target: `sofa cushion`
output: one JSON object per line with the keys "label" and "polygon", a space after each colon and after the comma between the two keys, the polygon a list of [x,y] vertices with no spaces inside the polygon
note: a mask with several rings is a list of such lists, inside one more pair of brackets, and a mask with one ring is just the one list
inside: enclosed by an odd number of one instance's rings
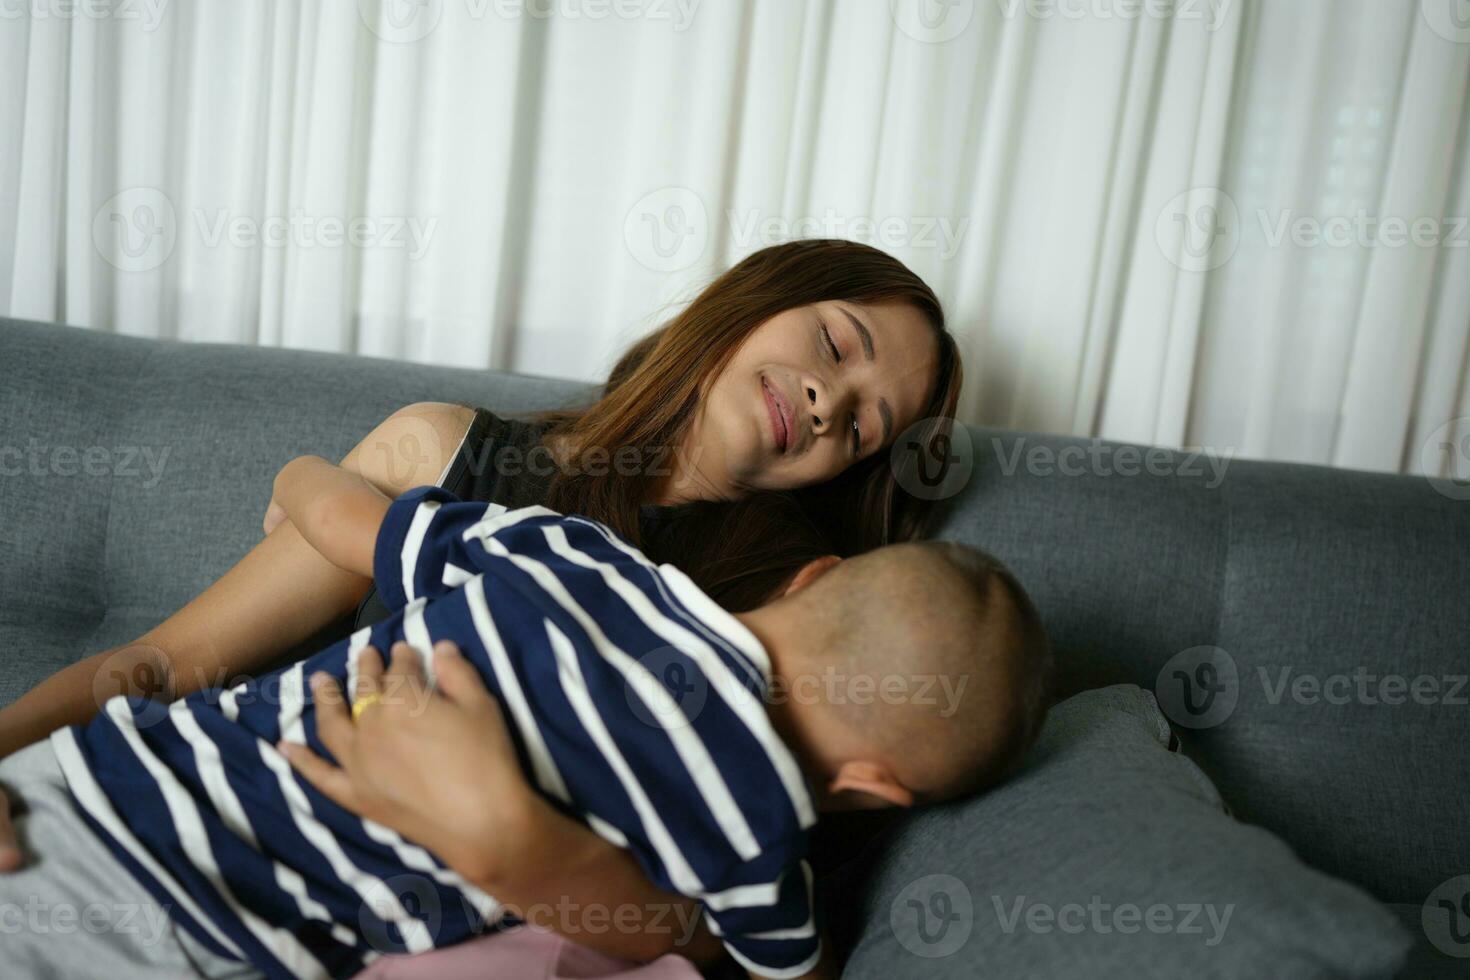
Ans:
{"label": "sofa cushion", "polygon": [[1228,452],[1177,452],[1098,441],[971,428],[969,480],[953,498],[938,535],[986,548],[1010,565],[1036,601],[1056,648],[1065,692],[1127,682],[1152,689],[1169,709],[1182,664],[1201,646],[1216,647],[1234,668],[1234,680],[1187,742],[1237,816],[1275,831],[1312,865],[1361,885],[1385,902],[1417,904],[1447,876],[1470,871],[1470,834],[1464,834],[1464,815],[1470,812],[1470,780],[1455,778],[1470,751],[1470,685],[1463,653],[1470,615],[1470,505],[1421,478],[1227,458]]}
{"label": "sofa cushion", "polygon": [[855,916],[861,930],[844,976],[860,978],[986,976],[1041,978],[1260,978],[1394,978],[1413,940],[1388,909],[1357,887],[1306,866],[1277,836],[1229,817],[1209,779],[1186,756],[1168,750],[1170,729],[1151,694],[1133,685],[1118,685],[1073,696],[1053,709],[1024,771],[992,791],[964,802],[915,813],[890,839],[875,842],[876,862],[853,862],[859,879],[843,883],[840,893],[866,896]]}
{"label": "sofa cushion", "polygon": [[[383,419],[401,406],[423,400],[468,401],[511,413],[563,405],[587,395],[589,387],[573,382],[306,351],[135,338],[58,325],[0,321],[0,362],[7,372],[0,393],[0,599],[0,705],[9,703],[52,673],[91,654],[131,641],[198,595],[258,543],[274,474],[295,455],[313,454],[337,461]],[[351,625],[343,621],[295,646],[307,654],[345,635]]]}

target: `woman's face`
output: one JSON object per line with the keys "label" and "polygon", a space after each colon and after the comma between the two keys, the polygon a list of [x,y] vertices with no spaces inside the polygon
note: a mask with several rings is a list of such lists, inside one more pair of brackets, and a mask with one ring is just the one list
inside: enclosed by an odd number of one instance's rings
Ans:
{"label": "woman's face", "polygon": [[752,490],[790,489],[825,482],[860,460],[887,451],[898,434],[917,420],[932,394],[939,347],[932,327],[917,308],[901,301],[862,304],[835,299],[788,310],[767,319],[744,340],[722,372],[705,383],[684,450],[684,466],[693,466],[706,496],[736,497]]}

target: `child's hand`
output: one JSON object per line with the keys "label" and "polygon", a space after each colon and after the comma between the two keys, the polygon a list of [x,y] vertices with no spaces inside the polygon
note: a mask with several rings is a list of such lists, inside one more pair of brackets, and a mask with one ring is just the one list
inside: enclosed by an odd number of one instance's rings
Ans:
{"label": "child's hand", "polygon": [[17,839],[10,817],[10,803],[4,791],[0,789],[0,873],[8,872],[18,869],[23,864],[23,856],[18,846]]}
{"label": "child's hand", "polygon": [[283,507],[272,497],[263,521],[264,536],[268,536],[276,527],[286,519],[286,513]]}

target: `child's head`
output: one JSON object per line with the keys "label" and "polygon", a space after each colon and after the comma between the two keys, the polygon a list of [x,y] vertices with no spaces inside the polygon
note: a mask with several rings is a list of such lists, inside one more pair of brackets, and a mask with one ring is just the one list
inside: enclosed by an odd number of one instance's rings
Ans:
{"label": "child's head", "polygon": [[1009,771],[1034,740],[1044,714],[1052,653],[1035,607],[1016,579],[996,558],[953,542],[926,541],[887,546],[846,560],[829,558],[809,564],[793,579],[784,595],[742,618],[765,643],[773,661],[772,718],[814,784],[820,809],[845,809],[930,803],[962,796],[991,784]]}

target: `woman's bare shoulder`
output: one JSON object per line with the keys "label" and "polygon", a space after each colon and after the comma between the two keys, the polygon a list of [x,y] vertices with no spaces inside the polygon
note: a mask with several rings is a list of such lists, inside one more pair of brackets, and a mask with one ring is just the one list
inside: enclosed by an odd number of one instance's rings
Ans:
{"label": "woman's bare shoulder", "polygon": [[391,413],[360,441],[342,461],[341,465],[356,470],[374,484],[396,496],[413,487],[434,483],[457,451],[474,417],[474,410],[463,405],[445,402],[424,401],[407,404]]}

